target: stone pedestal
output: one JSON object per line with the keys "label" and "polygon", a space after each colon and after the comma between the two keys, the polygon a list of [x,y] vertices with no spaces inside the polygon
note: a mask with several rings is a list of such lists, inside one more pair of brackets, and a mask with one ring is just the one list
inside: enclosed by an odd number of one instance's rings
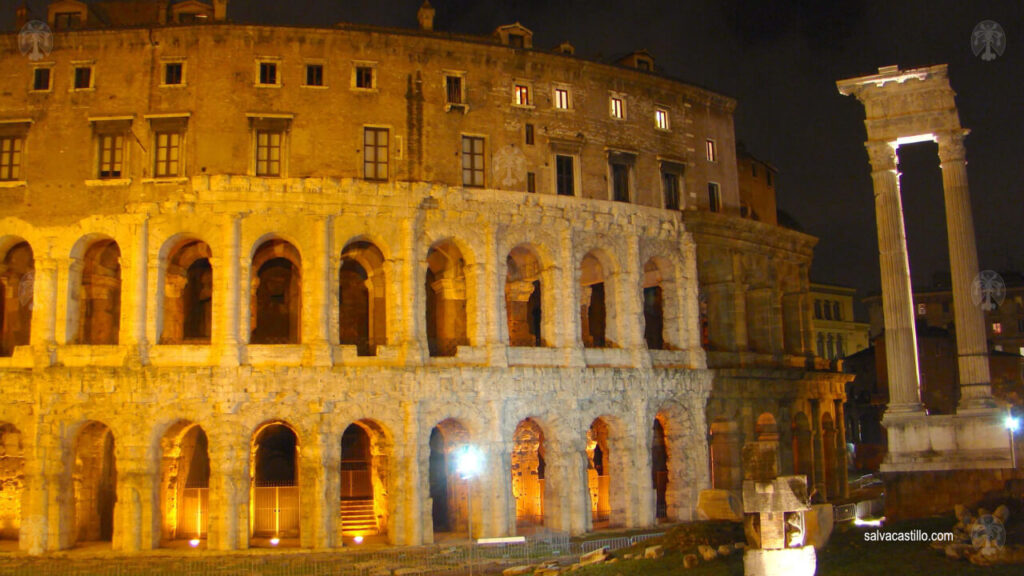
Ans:
{"label": "stone pedestal", "polygon": [[746,516],[746,529],[749,547],[744,556],[744,573],[748,576],[809,576],[815,573],[816,563],[813,545],[805,545],[805,514],[810,508],[806,477],[800,476],[783,476],[767,481],[745,480],[743,487],[743,505]]}

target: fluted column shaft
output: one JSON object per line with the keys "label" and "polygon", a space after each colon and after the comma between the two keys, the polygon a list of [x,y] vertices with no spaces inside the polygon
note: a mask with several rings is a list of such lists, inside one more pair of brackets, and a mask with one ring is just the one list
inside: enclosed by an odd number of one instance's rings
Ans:
{"label": "fluted column shaft", "polygon": [[920,386],[913,305],[905,231],[896,165],[896,149],[888,142],[871,141],[866,144],[872,167],[880,259],[882,293],[885,324],[885,339],[889,392],[888,412],[923,412],[920,400]]}
{"label": "fluted column shaft", "polygon": [[963,138],[965,134],[961,132],[954,132],[939,135],[938,141],[944,193],[953,291],[955,324],[961,397],[959,408],[965,409],[994,407],[991,392],[984,313],[980,307],[972,302],[971,286],[979,271],[972,213],[969,194]]}

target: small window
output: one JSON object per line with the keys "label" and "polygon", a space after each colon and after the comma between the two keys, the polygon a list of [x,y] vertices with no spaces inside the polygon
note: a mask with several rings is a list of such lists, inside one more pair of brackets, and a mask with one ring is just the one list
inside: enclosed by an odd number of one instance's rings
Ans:
{"label": "small window", "polygon": [[612,193],[612,200],[619,202],[630,202],[631,198],[630,183],[630,172],[631,164],[627,155],[621,154],[610,155],[609,161],[609,165]]}
{"label": "small window", "polygon": [[267,177],[280,177],[282,173],[282,163],[283,131],[277,130],[256,130],[256,175]]}
{"label": "small window", "polygon": [[46,67],[34,68],[33,83],[33,91],[49,91],[51,88],[51,69]]}
{"label": "small window", "polygon": [[75,90],[83,90],[93,88],[92,79],[92,66],[79,66],[74,68],[74,73],[73,86]]}
{"label": "small window", "polygon": [[823,319],[822,308],[822,302],[819,298],[814,301],[814,317],[817,319]]}
{"label": "small window", "polygon": [[154,163],[154,177],[159,178],[172,178],[181,176],[181,147],[183,135],[181,131],[160,129],[155,132]]}
{"label": "small window", "polygon": [[831,302],[825,300],[824,305],[824,319],[829,320],[833,319]]}
{"label": "small window", "polygon": [[323,64],[306,64],[306,76],[305,85],[308,86],[320,87],[324,86]]}
{"label": "small window", "polygon": [[570,108],[569,94],[569,90],[564,88],[554,88],[554,105],[556,109],[566,110]]}
{"label": "small window", "polygon": [[842,317],[840,304],[837,300],[832,303],[833,311],[833,318],[838,321],[842,321]]}
{"label": "small window", "polygon": [[445,79],[446,91],[446,103],[460,105],[464,103],[463,92],[463,80],[461,76],[451,75],[447,75]]}
{"label": "small window", "polygon": [[525,145],[534,145],[535,140],[534,137],[534,125],[529,123],[525,125]]}
{"label": "small window", "polygon": [[995,334],[1002,334],[1002,324],[999,322],[993,322],[992,325],[992,333]]}
{"label": "small window", "polygon": [[509,46],[514,48],[521,49],[525,47],[525,36],[521,34],[513,34],[509,33],[508,36],[508,40]]}
{"label": "small window", "polygon": [[374,74],[374,68],[367,66],[357,66],[355,69],[355,84],[356,88],[367,89],[375,89]]}
{"label": "small window", "polygon": [[838,358],[845,358],[845,350],[844,343],[842,335],[836,335],[836,354]]}
{"label": "small window", "polygon": [[278,75],[277,64],[274,62],[259,62],[259,85],[278,85]]}
{"label": "small window", "polygon": [[662,179],[664,199],[664,208],[671,210],[679,210],[681,206],[680,201],[680,179],[679,174],[669,171],[662,171]]}
{"label": "small window", "polygon": [[624,106],[622,98],[616,97],[610,97],[610,117],[617,119],[624,119]]}
{"label": "small window", "polygon": [[482,187],[485,185],[484,158],[484,138],[480,137],[462,136],[462,159],[463,185],[470,187]]}
{"label": "small window", "polygon": [[531,106],[530,90],[529,86],[521,84],[516,84],[514,90],[515,104],[519,106]]}
{"label": "small window", "polygon": [[81,12],[59,12],[54,15],[54,26],[55,30],[67,30],[80,27],[81,23]]}
{"label": "small window", "polygon": [[198,13],[194,12],[182,12],[177,15],[177,20],[179,24],[191,24],[199,22],[201,20]]}
{"label": "small window", "polygon": [[819,333],[816,338],[817,348],[817,356],[824,358],[825,356],[825,342],[823,334]]}
{"label": "small window", "polygon": [[11,181],[18,180],[22,177],[20,170],[22,162],[23,138],[19,136],[0,136],[0,181]]}
{"label": "small window", "polygon": [[642,58],[638,58],[636,61],[636,65],[637,69],[644,71],[650,71],[652,68],[651,63],[649,60]]}
{"label": "small window", "polygon": [[667,109],[661,108],[655,108],[655,123],[657,128],[663,130],[669,130],[669,113]]}
{"label": "small window", "polygon": [[556,155],[556,190],[558,195],[570,196],[574,196],[575,183],[574,162],[574,157],[566,155]]}
{"label": "small window", "polygon": [[917,306],[917,312],[919,316],[925,316],[927,313],[927,304],[925,303],[919,303]]}
{"label": "small window", "polygon": [[716,141],[709,139],[706,142],[706,157],[709,162],[718,162],[717,152]]}
{"label": "small window", "polygon": [[527,184],[527,192],[532,193],[536,193],[536,178],[534,172],[527,172],[526,176]]}
{"label": "small window", "polygon": [[115,133],[109,134],[100,134],[98,137],[98,177],[101,179],[117,179],[122,177],[124,154],[124,134]]}
{"label": "small window", "polygon": [[719,184],[710,181],[708,184],[709,208],[711,212],[720,212],[722,207],[721,204],[720,191]]}
{"label": "small window", "polygon": [[164,85],[179,85],[183,84],[184,78],[184,64],[181,62],[171,62],[164,65]]}
{"label": "small window", "polygon": [[388,180],[388,160],[389,130],[385,128],[378,128],[366,127],[364,131],[364,178],[368,180]]}

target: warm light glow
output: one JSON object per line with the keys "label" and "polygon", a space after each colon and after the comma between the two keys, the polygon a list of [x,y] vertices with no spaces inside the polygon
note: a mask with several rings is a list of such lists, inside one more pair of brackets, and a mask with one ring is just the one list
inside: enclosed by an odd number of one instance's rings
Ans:
{"label": "warm light glow", "polygon": [[923,134],[919,135],[906,137],[898,137],[895,142],[896,147],[903,145],[925,142],[933,142],[937,140],[933,134]]}
{"label": "warm light glow", "polygon": [[194,548],[198,547],[200,543],[200,539],[196,538],[194,538],[189,541],[189,545]]}
{"label": "warm light glow", "polygon": [[880,527],[883,523],[886,517],[882,517],[882,518],[870,520],[863,520],[860,518],[855,518],[853,523],[857,526]]}
{"label": "warm light glow", "polygon": [[275,537],[270,539],[270,543],[272,546],[276,546],[278,545],[280,541],[279,538]]}
{"label": "warm light glow", "polygon": [[470,445],[464,445],[456,452],[456,471],[461,478],[466,479],[471,478],[477,475],[481,472],[484,461],[483,453],[477,447]]}
{"label": "warm light glow", "polygon": [[363,541],[363,536],[359,535],[354,537],[354,542],[357,544],[361,544]]}
{"label": "warm light glow", "polygon": [[1021,422],[1019,417],[1015,417],[1009,414],[1004,420],[1004,424],[1007,429],[1012,432],[1017,432],[1020,428]]}

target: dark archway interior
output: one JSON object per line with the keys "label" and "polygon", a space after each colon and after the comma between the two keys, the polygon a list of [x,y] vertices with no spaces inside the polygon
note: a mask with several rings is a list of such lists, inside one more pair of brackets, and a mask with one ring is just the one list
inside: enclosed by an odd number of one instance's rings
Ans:
{"label": "dark archway interior", "polygon": [[297,485],[296,465],[297,447],[297,438],[295,434],[289,427],[282,424],[273,424],[264,428],[257,437],[256,442],[255,467],[254,479],[257,486],[292,486]]}

